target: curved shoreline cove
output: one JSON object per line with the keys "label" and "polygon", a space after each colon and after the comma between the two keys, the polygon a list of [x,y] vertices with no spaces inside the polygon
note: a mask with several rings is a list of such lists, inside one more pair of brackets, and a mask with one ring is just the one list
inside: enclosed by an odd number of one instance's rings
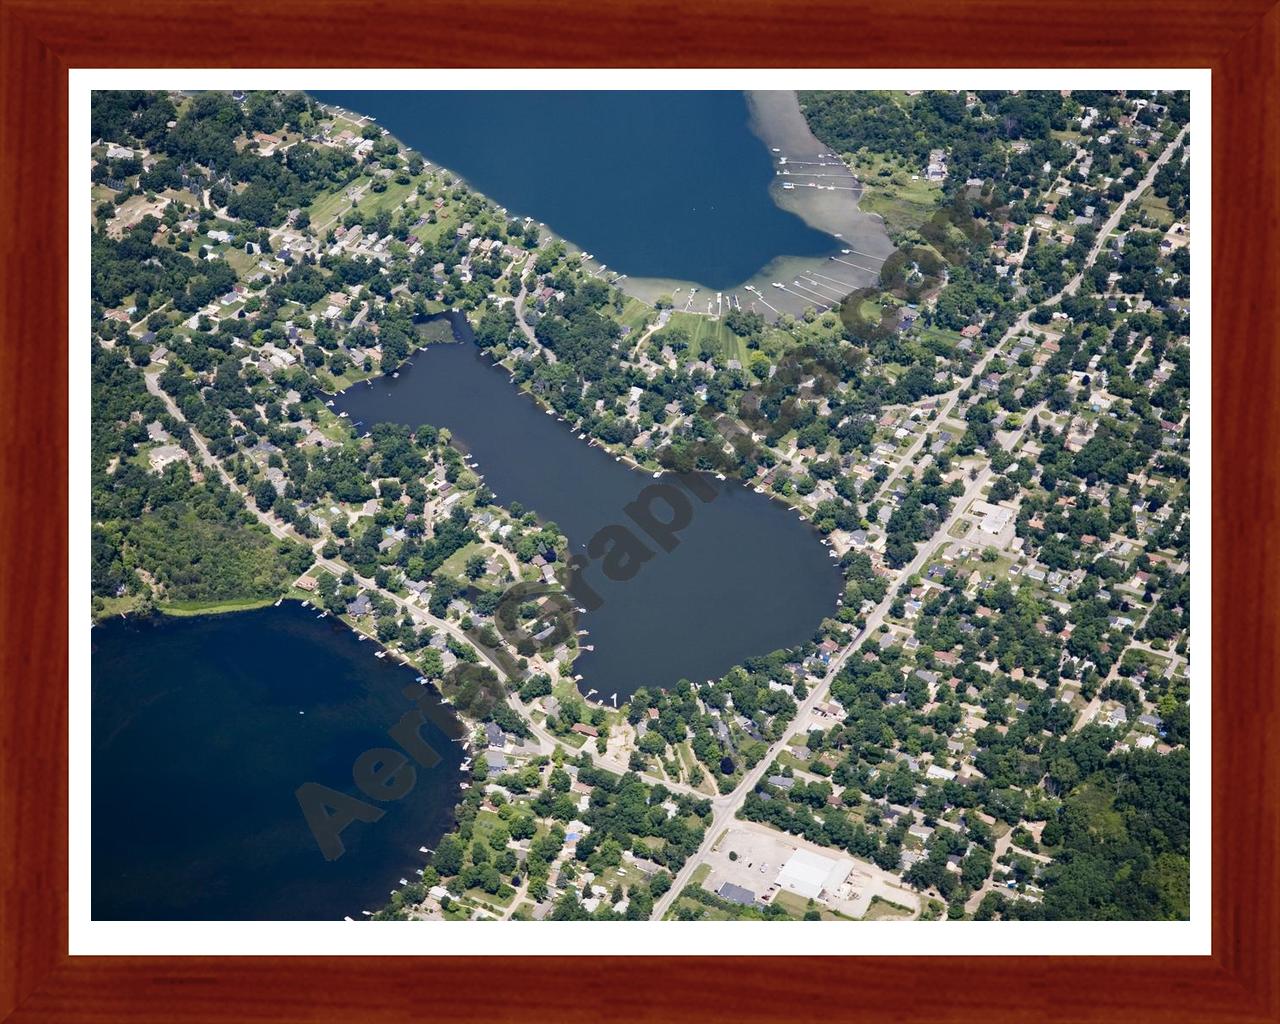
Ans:
{"label": "curved shoreline cove", "polygon": [[[616,692],[620,703],[640,686],[669,687],[683,677],[695,682],[717,677],[745,659],[799,644],[812,637],[824,617],[835,613],[843,576],[815,530],[785,506],[734,481],[697,475],[697,492],[714,495],[706,501],[667,473],[657,480],[627,467],[601,448],[584,443],[515,387],[472,343],[471,327],[460,313],[446,314],[462,344],[433,345],[418,352],[395,378],[381,377],[335,396],[335,409],[366,429],[380,422],[446,427],[472,455],[499,503],[516,501],[556,524],[568,539],[571,552],[587,559],[579,578],[599,596],[599,605],[581,617],[580,626],[589,630],[574,668],[604,701]],[[690,510],[669,551],[637,524],[627,507],[640,501],[663,523],[673,518],[664,500],[646,497],[656,485],[680,488]],[[624,529],[642,545],[641,561],[629,578],[609,578],[602,567],[609,556],[592,542],[604,528],[616,531],[606,547],[614,550],[617,529]]]}
{"label": "curved shoreline cove", "polygon": [[[425,857],[419,853],[451,828],[461,778],[462,749],[434,723],[453,719],[432,689],[419,685],[411,668],[372,656],[377,645],[361,642],[349,628],[293,601],[278,607],[188,618],[114,619],[92,630],[92,917],[97,920],[336,920],[380,907],[403,877],[414,878]],[[391,732],[408,714],[416,724],[424,718],[412,786],[397,799],[375,799],[355,784],[358,758],[370,751],[404,751]],[[323,786],[345,796],[362,817],[340,829],[341,854],[326,860],[296,791],[308,783],[310,796],[324,796]]]}
{"label": "curved shoreline cove", "polygon": [[[726,299],[765,313],[800,312],[805,304],[831,298],[825,291],[777,290],[770,283],[817,271],[846,291],[875,281],[879,259],[893,250],[878,220],[856,209],[860,189],[850,175],[837,189],[784,191],[783,182],[792,180],[784,156],[808,165],[824,148],[813,138],[792,92],[683,91],[592,92],[492,91],[313,92],[321,102],[373,117],[407,146],[452,172],[516,216],[532,216],[576,249],[592,254],[591,269],[625,275],[619,286],[647,302],[673,292],[677,307],[700,312],[719,290],[733,294]],[[843,247],[871,254],[866,269],[828,262]]]}

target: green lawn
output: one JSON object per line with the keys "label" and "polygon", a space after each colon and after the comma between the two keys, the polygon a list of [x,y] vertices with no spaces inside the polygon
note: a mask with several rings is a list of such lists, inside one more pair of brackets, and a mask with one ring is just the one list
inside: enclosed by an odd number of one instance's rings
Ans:
{"label": "green lawn", "polygon": [[[932,215],[941,194],[941,183],[927,181],[920,173],[920,169],[909,169],[886,160],[880,154],[856,154],[851,166],[856,176],[866,186],[858,204],[862,210],[880,215],[884,220],[891,235],[915,229]],[[887,169],[888,175],[880,174]]]}
{"label": "green lawn", "polygon": [[1137,208],[1146,214],[1149,221],[1156,226],[1163,229],[1168,228],[1174,221],[1174,216],[1165,199],[1156,196],[1149,188],[1138,201]]}
{"label": "green lawn", "polygon": [[887,901],[878,896],[873,896],[869,908],[861,920],[868,921],[893,920],[903,920],[911,917],[911,912],[908,908]]}
{"label": "green lawn", "polygon": [[683,907],[689,907],[703,912],[699,920],[712,921],[726,921],[734,919],[732,915],[726,911],[718,908],[714,908],[682,895],[673,904],[666,916],[665,920],[676,920],[678,911]]}
{"label": "green lawn", "polygon": [[140,595],[127,594],[121,597],[101,597],[102,605],[101,609],[93,612],[93,621],[101,621],[118,614],[123,616],[133,611],[139,602]]}
{"label": "green lawn", "polygon": [[410,195],[416,192],[417,181],[411,178],[408,184],[398,184],[393,178],[388,180],[386,190],[379,193],[367,188],[357,205],[359,210],[366,217],[384,210],[393,211],[399,209]]}
{"label": "green lawn", "polygon": [[316,197],[308,208],[311,223],[315,229],[324,229],[330,226],[330,222],[343,213],[350,207],[350,201],[347,196],[348,191],[362,181],[368,179],[361,179],[350,185],[344,185],[334,191]]}
{"label": "green lawn", "polygon": [[449,343],[455,340],[450,323],[446,320],[433,320],[415,325],[415,332],[422,344],[439,343]]}
{"label": "green lawn", "polygon": [[875,325],[880,323],[883,317],[883,308],[878,300],[878,296],[874,296],[863,299],[859,304],[858,315],[869,324]]}
{"label": "green lawn", "polygon": [[615,314],[614,318],[622,325],[632,327],[633,335],[641,332],[646,322],[653,314],[653,307],[633,297],[628,297],[621,312]]}
{"label": "green lawn", "polygon": [[959,332],[934,326],[917,328],[922,341],[939,343],[939,347],[945,346],[948,351],[952,351],[963,337]]}
{"label": "green lawn", "polygon": [[187,601],[167,603],[158,606],[163,613],[174,616],[182,617],[251,610],[274,604],[275,598],[253,599],[199,602],[195,601]]}
{"label": "green lawn", "polygon": [[668,325],[681,327],[687,334],[690,340],[689,354],[691,358],[704,359],[712,356],[720,366],[730,359],[736,359],[745,366],[748,353],[744,341],[736,335],[721,321],[702,314],[674,312]]}
{"label": "green lawn", "polygon": [[806,912],[812,909],[817,909],[821,921],[852,920],[850,918],[816,903],[811,908],[808,900],[794,893],[785,890],[777,892],[773,900],[774,906],[781,906],[794,919],[802,920]]}

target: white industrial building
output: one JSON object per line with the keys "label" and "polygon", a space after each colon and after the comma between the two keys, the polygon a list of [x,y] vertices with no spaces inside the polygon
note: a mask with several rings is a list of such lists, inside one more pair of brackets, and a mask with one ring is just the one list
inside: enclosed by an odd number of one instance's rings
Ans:
{"label": "white industrial building", "polygon": [[846,880],[855,865],[847,858],[827,857],[805,849],[797,849],[779,872],[775,883],[780,887],[808,899],[817,899],[822,892],[833,893]]}

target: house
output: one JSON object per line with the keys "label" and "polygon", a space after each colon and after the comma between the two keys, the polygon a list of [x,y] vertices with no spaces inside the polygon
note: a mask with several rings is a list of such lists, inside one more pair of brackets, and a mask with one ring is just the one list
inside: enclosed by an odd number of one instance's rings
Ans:
{"label": "house", "polygon": [[506,745],[507,739],[506,735],[503,731],[496,723],[488,722],[484,727],[487,745],[492,750],[502,750]]}
{"label": "house", "polygon": [[928,826],[919,824],[913,824],[908,829],[908,834],[925,843],[932,836],[934,829]]}
{"label": "house", "polygon": [[980,531],[992,536],[998,536],[1011,524],[1015,513],[1013,509],[979,500],[971,506],[973,512],[984,517],[979,525]]}
{"label": "house", "polygon": [[508,761],[503,753],[496,751],[491,751],[485,755],[487,761],[490,774],[494,774],[507,771],[509,767]]}
{"label": "house", "polygon": [[925,169],[925,177],[931,181],[943,181],[947,175],[947,167],[945,150],[935,149],[930,152],[929,161]]}
{"label": "house", "polygon": [[734,883],[724,882],[717,891],[717,895],[726,900],[745,906],[757,906],[758,902],[754,892]]}
{"label": "house", "polygon": [[772,775],[767,778],[768,784],[776,788],[789,791],[795,786],[795,778],[778,775]]}
{"label": "house", "polygon": [[576,723],[570,731],[588,737],[598,737],[598,730],[594,727],[581,723]]}
{"label": "house", "polygon": [[366,593],[361,593],[352,601],[347,604],[346,609],[346,613],[354,618],[359,618],[370,613],[372,609],[371,601]]}
{"label": "house", "polygon": [[186,452],[181,446],[174,444],[160,446],[149,451],[148,456],[152,472],[162,474],[169,465],[189,458]]}
{"label": "house", "polygon": [[317,588],[318,584],[316,579],[308,576],[302,576],[294,583],[297,588],[307,592],[314,592]]}

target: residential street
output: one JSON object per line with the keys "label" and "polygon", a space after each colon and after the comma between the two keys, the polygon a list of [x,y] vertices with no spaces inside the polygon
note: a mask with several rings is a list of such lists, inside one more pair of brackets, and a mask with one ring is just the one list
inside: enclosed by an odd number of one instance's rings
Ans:
{"label": "residential street", "polygon": [[[663,918],[719,836],[731,824],[746,799],[790,742],[808,725],[814,708],[828,699],[831,683],[869,637],[876,634],[907,580],[922,570],[952,538],[951,531],[991,482],[993,471],[989,460],[966,482],[949,515],[928,540],[920,544],[914,558],[898,572],[882,600],[865,616],[865,625],[855,638],[832,658],[823,677],[812,686],[789,726],[730,793],[711,797],[689,786],[644,773],[646,782],[664,785],[668,790],[712,802],[713,817],[698,851],[685,862],[667,893],[654,904],[653,919]],[[321,542],[301,537],[292,527],[260,509],[211,451],[205,439],[188,423],[201,464],[217,473],[224,483],[243,497],[247,508],[276,537],[307,545],[316,554],[316,564],[339,577],[352,570],[342,561],[320,557]],[[1003,345],[1029,328],[1031,310],[1025,311],[979,361],[967,379],[943,395],[932,429],[923,429],[899,460],[899,469],[906,468],[942,428],[944,421],[955,411],[962,392],[976,386]],[[1102,227],[1082,269],[1056,294],[1045,302],[1050,305],[1078,291],[1085,272],[1099,256],[1129,205],[1150,186],[1156,174],[1183,142],[1188,131],[1185,127],[1161,154],[1143,178],[1125,196]],[[374,580],[356,575],[360,587],[377,592],[420,624],[427,625],[473,647],[502,678],[505,674],[502,665],[487,652],[475,645],[458,624],[432,615],[426,608],[379,587]],[[559,741],[533,720],[530,709],[512,692],[506,701],[527,725],[543,753],[552,753]],[[176,402],[160,387],[158,371],[143,374],[148,392],[160,398],[176,421],[187,422]],[[1008,435],[1007,449],[1014,450],[1046,407],[1042,403],[1024,412],[1022,425]],[[538,347],[532,330],[522,317],[526,293],[523,283],[514,303],[517,322],[532,345]],[[622,774],[628,766],[614,758],[592,752],[597,765]],[[1076,722],[1077,729],[1096,715],[1100,702],[1094,700]]]}
{"label": "residential street", "polygon": [[[728,796],[716,799],[713,820],[698,851],[686,861],[668,892],[655,903],[652,919],[661,920],[700,864],[716,838],[734,818],[749,793],[753,791],[779,754],[808,722],[808,716],[817,704],[826,701],[831,683],[848,660],[881,625],[905,581],[918,572],[934,557],[941,546],[951,540],[950,531],[989,483],[993,472],[988,461],[954,504],[952,513],[919,549],[914,559],[900,570],[884,597],[866,617],[866,626],[855,639],[832,659],[827,672],[811,690],[790,726]],[[1077,290],[1088,267],[1092,265],[1129,204],[1150,185],[1158,170],[1182,142],[1187,131],[1185,127],[1167,147],[1138,185],[1127,194],[1104,226],[1082,269],[1048,303],[1053,303]],[[949,414],[961,390],[976,385],[989,361],[1003,344],[1027,328],[1030,314],[1021,315],[986,356],[979,362],[970,378],[951,392],[947,408]],[[1008,446],[1011,451],[1023,437],[1044,407],[1043,403],[1025,412],[1023,423]],[[899,464],[906,465],[932,433],[925,430]],[[939,429],[946,416],[940,414],[935,423],[935,430]]]}

